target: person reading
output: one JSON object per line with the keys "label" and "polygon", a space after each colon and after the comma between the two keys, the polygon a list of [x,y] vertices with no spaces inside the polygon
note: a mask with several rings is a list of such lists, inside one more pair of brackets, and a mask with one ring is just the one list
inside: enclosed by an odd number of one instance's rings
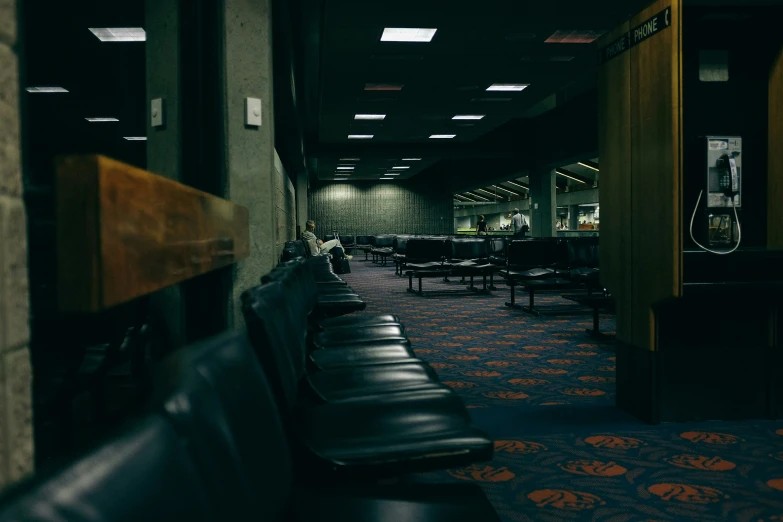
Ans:
{"label": "person reading", "polygon": [[317,238],[314,233],[315,229],[315,220],[308,220],[306,223],[306,229],[302,234],[302,239],[304,239],[310,249],[312,255],[328,255],[332,250],[336,250],[338,257],[345,257],[350,260],[353,256],[346,255],[343,247],[338,239],[336,239],[324,242]]}

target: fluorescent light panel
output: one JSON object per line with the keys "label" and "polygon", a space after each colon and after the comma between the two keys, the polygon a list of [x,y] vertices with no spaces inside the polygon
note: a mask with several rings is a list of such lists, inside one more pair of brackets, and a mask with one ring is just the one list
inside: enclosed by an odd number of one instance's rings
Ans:
{"label": "fluorescent light panel", "polygon": [[408,169],[411,167],[407,166],[396,166],[391,168],[394,170],[403,170]]}
{"label": "fluorescent light panel", "polygon": [[390,42],[414,42],[423,43],[430,42],[437,31],[437,29],[416,28],[385,28],[381,37],[381,41]]}
{"label": "fluorescent light panel", "polygon": [[402,161],[419,161],[422,159],[420,158],[403,158]]}
{"label": "fluorescent light panel", "polygon": [[84,118],[89,122],[117,122],[120,121],[116,118],[102,118],[98,117],[100,118]]}
{"label": "fluorescent light panel", "polygon": [[428,137],[431,139],[451,139],[457,136],[455,135],[457,134],[434,134]]}
{"label": "fluorescent light panel", "polygon": [[359,158],[340,158],[339,162],[340,161],[358,161],[361,159]]}
{"label": "fluorescent light panel", "polygon": [[456,115],[451,119],[454,120],[479,120],[483,119],[486,115]]}
{"label": "fluorescent light panel", "polygon": [[526,190],[530,190],[528,188],[518,183],[511,181],[507,181],[506,183],[513,185]]}
{"label": "fluorescent light panel", "polygon": [[497,189],[502,190],[509,193],[513,195],[517,195],[518,194],[514,192],[506,189],[505,188],[494,185],[492,186]]}
{"label": "fluorescent light panel", "polygon": [[383,175],[385,176],[398,176],[401,174],[398,172],[388,172]]}
{"label": "fluorescent light panel", "polygon": [[592,166],[588,164],[582,162],[578,162],[577,164],[592,170],[599,172],[599,169]]}
{"label": "fluorescent light panel", "polygon": [[65,93],[70,92],[62,87],[50,86],[40,86],[38,87],[30,87],[26,88],[27,92],[34,93]]}
{"label": "fluorescent light panel", "polygon": [[371,139],[375,136],[373,135],[360,135],[356,134],[354,135],[348,135],[348,139]]}
{"label": "fluorescent light panel", "polygon": [[523,91],[525,89],[530,85],[526,84],[503,84],[497,83],[489,86],[486,90],[489,91],[517,92]]}
{"label": "fluorescent light panel", "polygon": [[379,179],[383,180],[392,180],[395,178],[385,177],[383,177]]}
{"label": "fluorescent light panel", "polygon": [[145,137],[124,137],[125,140],[132,141],[145,141],[148,139]]}
{"label": "fluorescent light panel", "polygon": [[556,170],[556,173],[567,178],[578,182],[584,184],[586,184],[586,182],[564,173],[558,170]]}
{"label": "fluorescent light panel", "polygon": [[384,120],[386,116],[385,114],[356,114],[354,118],[356,120]]}
{"label": "fluorescent light panel", "polygon": [[350,166],[339,166],[338,165],[337,170],[352,170],[356,167]]}
{"label": "fluorescent light panel", "polygon": [[146,41],[146,34],[143,28],[89,28],[89,31],[93,33],[101,42],[142,42]]}

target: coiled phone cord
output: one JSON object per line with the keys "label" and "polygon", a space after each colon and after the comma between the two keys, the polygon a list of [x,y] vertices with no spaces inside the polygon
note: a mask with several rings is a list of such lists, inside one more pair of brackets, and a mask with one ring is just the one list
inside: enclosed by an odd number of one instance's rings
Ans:
{"label": "coiled phone cord", "polygon": [[736,195],[731,197],[733,212],[734,210],[735,219],[738,229],[738,237],[736,245],[731,250],[721,251],[712,250],[700,244],[695,238],[693,234],[693,224],[703,192],[702,190],[699,195],[690,222],[690,226],[689,228],[690,236],[694,243],[705,251],[711,253],[719,255],[725,255],[730,254],[737,250],[741,242],[741,227],[738,218],[734,199]]}

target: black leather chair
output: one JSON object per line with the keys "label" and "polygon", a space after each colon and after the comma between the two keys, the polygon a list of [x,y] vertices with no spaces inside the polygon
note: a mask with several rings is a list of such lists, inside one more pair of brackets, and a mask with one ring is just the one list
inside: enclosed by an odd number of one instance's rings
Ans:
{"label": "black leather chair", "polygon": [[374,236],[361,236],[357,235],[355,241],[355,245],[354,249],[361,251],[365,253],[365,261],[367,261],[369,252],[371,251],[374,245]]}
{"label": "black leather chair", "polygon": [[[356,399],[377,394],[418,389],[446,389],[438,381],[437,375],[431,367],[406,352],[404,358],[391,365],[381,357],[375,357],[375,364],[352,364],[362,350],[372,357],[372,348],[366,345],[310,352],[311,360],[318,360],[318,355],[327,354],[335,364],[325,368],[317,368],[315,364],[306,367],[306,351],[302,338],[289,318],[296,313],[290,310],[285,314],[286,303],[283,294],[272,286],[252,291],[243,297],[249,332],[258,356],[267,367],[276,367],[283,360],[291,359],[291,368],[301,369],[301,375],[297,371],[293,379],[306,380],[309,386],[299,388],[299,392],[326,402],[333,402]],[[351,358],[337,358],[346,354],[352,354]],[[385,346],[380,346],[382,351],[386,351]]]}
{"label": "black leather chair", "polygon": [[490,236],[488,239],[488,245],[490,257],[489,258],[489,262],[495,265],[504,266],[507,264],[507,239],[504,237],[494,237]]}
{"label": "black leather chair", "polygon": [[373,263],[380,263],[385,266],[388,258],[395,252],[393,248],[395,236],[391,235],[376,235],[374,238],[374,244],[371,252],[373,259]]}
{"label": "black leather chair", "polygon": [[394,239],[392,257],[395,263],[395,275],[399,275],[402,276],[402,270],[406,263],[407,245],[407,241],[413,236],[405,235],[397,235]]}
{"label": "black leather chair", "polygon": [[[296,452],[304,469],[313,472],[329,473],[336,471],[378,476],[457,466],[492,458],[492,442],[480,431],[469,426],[470,418],[457,396],[445,390],[428,390],[384,394],[365,401],[342,402],[312,405],[297,402],[297,382],[284,376],[283,394],[275,393],[275,403],[281,412],[286,430],[302,449]],[[235,422],[246,423],[254,417],[259,419],[258,429],[268,429],[266,417],[272,407],[265,380],[275,378],[281,367],[265,368],[261,376],[258,362],[245,334],[234,334],[217,343],[207,343],[208,349],[198,347],[191,353],[203,355],[199,370],[213,375],[212,382],[222,404],[233,409]],[[256,433],[243,433],[247,444],[257,448],[240,449],[238,455],[243,460],[252,459],[254,453],[264,452],[264,438]],[[267,464],[259,463],[258,474]],[[240,432],[229,425],[225,429]]]}
{"label": "black leather chair", "polygon": [[223,519],[225,514],[184,449],[179,436],[164,417],[152,415],[139,421],[129,430],[62,469],[38,475],[5,491],[0,501],[0,522],[36,521],[41,522],[168,522],[177,521],[210,522]]}
{"label": "black leather chair", "polygon": [[[498,517],[478,486],[472,484],[396,486],[381,486],[345,484],[329,479],[334,475],[329,471],[319,474],[305,462],[296,459],[298,455],[286,439],[286,430],[265,376],[253,354],[244,333],[231,333],[182,349],[166,362],[160,401],[163,410],[178,429],[210,491],[220,501],[221,517],[215,520],[254,520],[274,522],[333,522],[355,520],[384,522],[393,519],[414,522],[498,522]],[[396,430],[404,431],[407,427],[404,421],[398,426],[386,426],[382,436],[353,447],[354,452],[381,450]],[[326,430],[332,444],[339,447],[340,417],[331,422],[337,430]],[[365,424],[357,432],[372,430],[372,414],[370,418],[353,417],[347,424]],[[346,404],[337,409],[360,413],[361,408]],[[311,441],[305,437],[295,439],[293,446],[298,448]],[[399,446],[396,451],[405,455],[405,448]],[[350,447],[331,451],[350,452]],[[330,447],[322,439],[320,445]],[[169,520],[186,520],[175,517]]]}
{"label": "black leather chair", "polygon": [[[499,267],[489,262],[490,255],[487,238],[473,238],[471,239],[455,239],[451,241],[451,253],[449,261],[452,275],[461,276],[464,282],[465,276],[470,278],[468,289],[475,291],[479,290],[474,285],[474,277],[478,276],[483,278],[483,286],[482,291],[494,290],[493,278]],[[490,278],[489,285],[486,284],[488,275]]]}

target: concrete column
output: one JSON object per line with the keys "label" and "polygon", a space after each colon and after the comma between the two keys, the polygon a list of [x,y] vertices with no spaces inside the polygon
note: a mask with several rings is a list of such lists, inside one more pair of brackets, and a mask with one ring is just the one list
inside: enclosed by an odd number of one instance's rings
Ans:
{"label": "concrete column", "polygon": [[297,237],[305,228],[305,224],[308,219],[308,201],[309,175],[306,170],[301,170],[296,177],[296,215]]}
{"label": "concrete column", "polygon": [[29,352],[30,331],[29,326],[29,289],[27,267],[27,216],[22,198],[23,188],[21,172],[19,74],[17,50],[17,15],[15,1],[0,1],[0,420],[0,487],[16,482],[33,471],[34,461],[32,410],[32,371]]}
{"label": "concrete column", "polygon": [[[146,0],[145,8],[146,54],[146,70],[147,170],[174,180],[182,181],[182,139],[180,110],[181,86],[179,70],[180,38],[180,17],[179,2],[162,2],[158,0]],[[181,289],[178,284],[155,293],[151,298],[152,314],[162,321],[170,342],[177,346],[185,343],[185,317]],[[150,118],[150,101],[157,98],[164,99],[164,126],[152,128]]]}
{"label": "concrete column", "polygon": [[532,173],[530,176],[530,194],[532,201],[530,213],[531,215],[531,235],[534,237],[552,237],[556,235],[555,229],[556,209],[556,174],[554,170],[548,170]]}
{"label": "concrete column", "polygon": [[579,206],[577,205],[569,205],[569,213],[568,224],[569,230],[578,230],[579,218],[578,220]]}
{"label": "concrete column", "polygon": [[[230,305],[234,328],[241,328],[244,324],[239,304],[240,294],[245,290],[259,284],[261,276],[275,266],[277,261],[276,246],[276,204],[274,136],[272,40],[272,19],[271,0],[223,0],[222,33],[223,91],[222,98],[227,174],[226,198],[249,209],[250,219],[250,256],[236,265],[234,274]],[[258,127],[246,127],[244,103],[247,97],[260,98],[262,105],[262,125]]]}

